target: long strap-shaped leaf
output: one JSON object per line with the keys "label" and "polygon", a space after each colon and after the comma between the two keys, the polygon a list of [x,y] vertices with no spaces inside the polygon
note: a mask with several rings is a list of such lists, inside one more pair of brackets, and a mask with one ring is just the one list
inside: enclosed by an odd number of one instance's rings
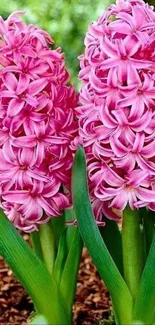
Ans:
{"label": "long strap-shaped leaf", "polygon": [[60,293],[55,281],[51,277],[48,271],[38,257],[34,253],[22,237],[16,230],[6,217],[2,211],[0,211],[0,255],[2,255],[15,274],[31,297],[36,308],[39,313],[46,316],[50,324],[69,324],[61,299]]}
{"label": "long strap-shaped leaf", "polygon": [[73,168],[72,185],[73,200],[73,204],[78,222],[81,235],[97,268],[107,287],[111,295],[115,310],[119,319],[119,324],[131,324],[132,310],[132,298],[126,285],[113,260],[107,249],[96,224],[92,211],[88,193],[86,170],[86,166],[85,159],[84,150],[80,147],[77,151]]}
{"label": "long strap-shaped leaf", "polygon": [[72,233],[72,242],[70,239],[70,245],[68,249],[68,254],[64,267],[61,279],[60,288],[61,292],[65,299],[66,299],[67,296],[66,306],[68,307],[69,312],[71,312],[71,310],[75,296],[77,275],[79,267],[80,259],[81,258],[82,246],[83,243],[78,228],[73,228],[71,229]]}
{"label": "long strap-shaped leaf", "polygon": [[155,216],[154,211],[149,210],[145,208],[143,208],[142,210],[141,208],[144,224],[144,229],[146,245],[146,256],[147,258],[152,242],[155,231],[155,226],[154,228],[155,220]]}
{"label": "long strap-shaped leaf", "polygon": [[146,324],[150,324],[154,323],[155,317],[154,318],[155,312],[155,235],[154,235],[152,243],[148,257],[146,263],[142,276],[139,290],[135,304],[134,313],[134,319],[138,319],[145,323]]}

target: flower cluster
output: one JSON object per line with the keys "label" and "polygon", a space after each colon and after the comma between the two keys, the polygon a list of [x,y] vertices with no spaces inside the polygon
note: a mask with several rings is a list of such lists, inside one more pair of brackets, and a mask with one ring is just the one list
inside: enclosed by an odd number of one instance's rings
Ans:
{"label": "flower cluster", "polygon": [[133,209],[145,206],[155,211],[155,87],[155,13],[152,7],[140,0],[119,0],[116,4],[109,7],[104,15],[99,18],[97,22],[90,25],[85,40],[85,54],[80,57],[81,70],[79,76],[83,84],[80,93],[80,101],[82,106],[77,109],[79,120],[79,132],[85,148],[88,167],[88,173],[90,188],[90,193],[95,213],[100,220],[102,211],[111,218],[115,218],[112,208],[123,211],[128,204]]}
{"label": "flower cluster", "polygon": [[57,216],[61,214],[61,209],[68,207],[70,203],[68,194],[63,194],[63,188],[69,189],[70,185],[70,176],[72,161],[72,151],[70,147],[71,142],[77,133],[77,123],[75,119],[74,109],[77,105],[77,96],[72,86],[68,86],[69,75],[65,67],[64,55],[60,53],[62,49],[52,50],[47,46],[54,43],[48,33],[32,25],[26,25],[18,16],[24,12],[16,12],[9,16],[7,20],[0,19],[0,138],[0,177],[1,205],[8,217],[17,227],[29,232],[37,229],[37,225],[45,222],[53,216]]}

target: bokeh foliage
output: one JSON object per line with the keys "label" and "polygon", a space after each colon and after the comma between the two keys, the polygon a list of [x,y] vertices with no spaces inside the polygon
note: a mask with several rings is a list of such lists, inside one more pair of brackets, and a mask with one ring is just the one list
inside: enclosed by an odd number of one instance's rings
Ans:
{"label": "bokeh foliage", "polygon": [[26,21],[29,23],[35,24],[44,29],[48,31],[52,36],[56,43],[56,45],[61,47],[66,56],[67,67],[68,67],[71,74],[73,82],[77,84],[77,76],[79,67],[79,63],[77,57],[79,55],[83,52],[84,44],[84,36],[86,32],[88,23],[96,20],[99,15],[104,11],[110,0],[50,0],[9,0],[8,2],[5,0],[0,0],[0,15],[7,18],[10,13],[16,10],[20,10],[22,9],[26,10]]}

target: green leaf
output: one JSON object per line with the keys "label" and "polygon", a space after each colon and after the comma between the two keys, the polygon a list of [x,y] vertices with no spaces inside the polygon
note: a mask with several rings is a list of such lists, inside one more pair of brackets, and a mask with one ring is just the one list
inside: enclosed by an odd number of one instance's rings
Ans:
{"label": "green leaf", "polygon": [[68,325],[68,316],[65,311],[59,289],[54,279],[50,275],[50,274],[41,261],[35,254],[29,246],[7,218],[1,210],[0,213],[0,253],[13,271],[28,293],[32,299],[35,306],[39,314],[45,315],[50,323],[60,325],[63,323]]}
{"label": "green leaf", "polygon": [[52,218],[49,222],[49,224],[50,222],[54,233],[55,241],[55,243],[58,250],[59,242],[60,238],[65,228],[65,211],[63,211],[63,214],[61,216]]}
{"label": "green leaf", "polygon": [[78,228],[74,226],[69,226],[73,228],[71,229],[66,229],[70,231],[72,230],[72,243],[71,240],[71,232],[70,235],[70,245],[68,249],[68,255],[66,260],[61,278],[60,289],[61,292],[65,299],[67,297],[66,304],[70,313],[75,296],[76,286],[77,275],[78,273],[82,249],[82,241]]}
{"label": "green leaf", "polygon": [[67,227],[62,234],[60,238],[59,243],[58,250],[55,262],[52,275],[56,280],[59,285],[60,283],[62,274],[64,266],[67,256],[68,252],[66,240],[66,237]]}
{"label": "green leaf", "polygon": [[120,324],[130,324],[132,316],[132,298],[130,293],[110,254],[102,238],[97,226],[92,212],[91,205],[89,198],[88,191],[86,171],[86,165],[84,151],[81,147],[77,150],[73,167],[72,184],[73,204],[78,222],[81,235],[95,264],[109,291],[111,295],[115,310],[119,319]]}
{"label": "green leaf", "polygon": [[134,314],[134,319],[139,319],[146,324],[152,324],[154,320],[155,300],[155,276],[154,272],[155,268],[155,235],[154,235],[152,243],[148,257],[146,263],[141,279],[139,290],[139,291],[136,299],[133,316]]}
{"label": "green leaf", "polygon": [[145,238],[146,244],[146,255],[147,257],[151,246],[153,237],[155,232],[155,216],[154,212],[145,208],[141,209],[140,209],[142,217],[143,217],[144,227]]}
{"label": "green leaf", "polygon": [[114,221],[110,220],[105,217],[103,217],[103,221],[105,221],[105,226],[101,227],[99,227],[100,232],[108,250],[112,257],[114,261],[122,276],[123,276],[123,267],[122,248],[122,239],[121,232],[119,228],[117,223]]}

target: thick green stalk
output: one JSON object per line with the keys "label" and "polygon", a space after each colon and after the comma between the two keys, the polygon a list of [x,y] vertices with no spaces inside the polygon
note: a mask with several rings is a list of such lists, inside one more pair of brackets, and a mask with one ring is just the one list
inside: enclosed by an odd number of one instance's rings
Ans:
{"label": "thick green stalk", "polygon": [[52,223],[49,221],[50,222],[40,225],[39,232],[40,241],[41,245],[44,262],[49,272],[52,274],[53,268],[55,262],[56,252],[56,247],[55,238],[52,226]]}
{"label": "thick green stalk", "polygon": [[143,231],[141,228],[141,218],[139,212],[140,211],[134,210],[136,211],[132,211],[128,208],[126,208],[124,212],[123,219],[122,235],[123,253],[124,276],[126,282],[133,298],[135,301],[139,287],[139,285],[144,266],[144,236]]}
{"label": "thick green stalk", "polygon": [[34,251],[40,260],[43,261],[43,257],[41,245],[40,241],[39,232],[37,231],[33,231],[35,232],[32,232],[30,236],[31,236],[32,248],[33,246]]}
{"label": "thick green stalk", "polygon": [[113,304],[120,324],[132,324],[132,298],[127,286],[113,260],[104,242],[94,219],[88,193],[86,170],[85,156],[82,148],[80,147],[77,152],[75,156],[75,160],[73,168],[72,185],[73,203],[76,215],[78,220],[79,228],[82,237],[97,268],[109,291],[112,298]]}

